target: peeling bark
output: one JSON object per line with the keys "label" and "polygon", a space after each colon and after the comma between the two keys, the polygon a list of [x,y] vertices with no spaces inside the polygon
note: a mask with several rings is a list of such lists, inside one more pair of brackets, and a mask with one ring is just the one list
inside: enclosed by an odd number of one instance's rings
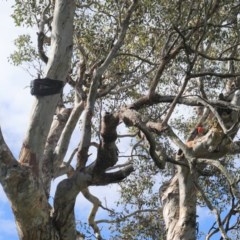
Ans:
{"label": "peeling bark", "polygon": [[53,223],[60,235],[60,240],[75,240],[77,235],[75,222],[74,209],[75,201],[78,194],[81,190],[89,186],[91,180],[91,176],[82,172],[76,172],[71,178],[65,179],[58,184],[54,200]]}
{"label": "peeling bark", "polygon": [[193,176],[190,172],[189,169],[183,166],[178,166],[178,171],[176,175],[172,179],[164,188],[160,193],[161,198],[163,206],[163,215],[166,226],[166,240],[196,240],[196,193]]}
{"label": "peeling bark", "polygon": [[179,193],[178,180],[176,174],[171,180],[163,185],[160,189],[160,197],[163,207],[163,216],[166,228],[166,240],[171,239],[171,234],[173,233],[178,221],[179,213]]}
{"label": "peeling bark", "polygon": [[[46,77],[53,79],[65,81],[69,70],[71,56],[72,54],[73,18],[75,7],[74,1],[62,1],[60,0],[56,2],[55,7],[53,22],[51,45],[51,51],[46,69]],[[39,97],[37,98],[33,107],[31,119],[21,152],[20,157],[21,162],[30,166],[32,166],[32,159],[36,158],[36,168],[41,172],[42,163],[41,159],[43,154],[46,141],[50,128],[57,104],[58,103],[60,94],[50,95],[52,96]],[[26,159],[25,155],[28,156]]]}
{"label": "peeling bark", "polygon": [[196,225],[196,190],[194,184],[195,179],[193,173],[192,175],[190,171],[187,167],[178,166],[178,173],[179,195],[179,217],[177,225],[173,232],[175,232],[174,237],[169,239],[176,240],[180,239],[185,240],[195,240],[196,238],[196,230],[197,232]]}
{"label": "peeling bark", "polygon": [[45,189],[47,196],[49,196],[50,192],[50,187],[51,181],[54,175],[55,169],[56,169],[54,165],[54,151],[60,137],[64,128],[66,125],[68,119],[71,112],[71,109],[63,108],[61,108],[59,112],[54,116],[53,120],[47,140],[45,147],[43,159],[42,175],[43,185]]}
{"label": "peeling bark", "polygon": [[[50,95],[51,96],[37,97],[34,104],[27,133],[22,147],[19,159],[19,164],[14,163],[14,159],[10,158],[11,154],[8,152],[9,157],[4,156],[5,161],[9,158],[9,167],[5,168],[4,179],[1,183],[11,203],[17,225],[18,233],[20,239],[28,240],[37,239],[44,239],[49,240],[62,238],[59,234],[58,229],[54,226],[50,215],[51,207],[48,202],[48,196],[45,194],[50,190],[44,187],[43,182],[46,183],[42,173],[43,162],[52,160],[44,158],[44,150],[51,152],[51,148],[56,144],[56,140],[53,135],[54,130],[57,136],[58,135],[56,126],[52,128],[52,132],[49,133],[55,111],[60,98],[60,94]],[[65,81],[69,69],[72,52],[73,20],[75,6],[75,2],[71,0],[56,0],[52,30],[51,51],[46,69],[46,77],[53,79]],[[49,140],[48,145],[49,148],[45,149],[47,139]],[[10,167],[10,162],[13,165]]]}

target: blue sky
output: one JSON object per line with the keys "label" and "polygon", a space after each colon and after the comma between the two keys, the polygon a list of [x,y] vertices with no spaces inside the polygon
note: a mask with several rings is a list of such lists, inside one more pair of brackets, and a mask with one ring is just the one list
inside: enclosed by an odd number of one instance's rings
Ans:
{"label": "blue sky", "polygon": [[[0,1],[0,14],[1,18],[0,25],[1,32],[0,45],[0,56],[1,76],[0,81],[1,85],[0,92],[0,124],[6,141],[17,158],[25,133],[31,108],[34,98],[30,95],[28,86],[31,80],[32,80],[28,73],[19,67],[15,67],[10,64],[7,59],[14,49],[14,39],[20,34],[28,33],[30,29],[21,29],[15,27],[12,19],[10,18],[12,1]],[[18,239],[14,219],[7,199],[1,187],[0,188],[0,240],[8,239],[13,240]],[[108,206],[111,207],[111,202],[118,199],[117,189],[116,185],[107,187],[99,187],[91,188],[96,195],[104,203],[108,196],[111,196],[108,202]],[[91,208],[91,204],[84,200],[82,196],[79,195],[76,207],[77,217],[83,221],[87,221],[87,216]],[[199,213],[199,220],[203,223],[203,228],[211,226],[211,219],[214,217],[205,209],[201,209]],[[54,189],[59,179],[55,181],[53,188]],[[219,239],[219,237],[213,238],[211,239],[215,240]],[[101,213],[100,215],[97,219],[101,218]]]}
{"label": "blue sky", "polygon": [[[12,20],[10,17],[12,1],[0,1],[0,17],[1,15],[0,27],[2,30],[0,44],[0,56],[1,76],[0,81],[1,85],[0,92],[0,123],[5,139],[15,156],[17,156],[21,145],[28,119],[28,115],[31,107],[32,98],[29,93],[29,89],[25,88],[29,84],[30,78],[22,69],[10,65],[7,59],[14,48],[14,44],[13,43],[18,34],[22,33],[22,29],[16,29]],[[10,207],[9,203],[3,191],[2,187],[0,187],[0,240],[4,240],[8,239],[13,240],[18,239],[15,223]]]}

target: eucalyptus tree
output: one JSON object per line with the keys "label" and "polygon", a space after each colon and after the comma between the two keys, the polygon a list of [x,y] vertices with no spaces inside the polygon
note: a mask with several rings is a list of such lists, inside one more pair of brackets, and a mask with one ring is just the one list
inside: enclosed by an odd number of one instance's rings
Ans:
{"label": "eucalyptus tree", "polygon": [[[112,214],[118,224],[117,235],[121,238],[143,239],[147,237],[151,239],[197,239],[197,206],[202,205],[208,207],[216,216],[216,223],[205,237],[209,239],[219,231],[223,239],[229,238],[232,231],[236,236],[239,219],[239,172],[236,164],[239,145],[236,138],[239,125],[240,96],[239,91],[239,14],[240,4],[235,0],[183,1],[114,0],[104,1],[75,1],[71,0],[41,1],[23,1],[15,0],[13,16],[16,24],[31,27],[38,26],[37,48],[32,47],[29,35],[22,35],[16,42],[18,50],[10,56],[14,64],[28,63],[38,69],[31,84],[31,93],[36,97],[28,128],[18,160],[14,158],[10,148],[0,134],[0,149],[1,163],[0,180],[11,204],[16,221],[20,239],[76,239],[82,236],[76,229],[74,207],[77,195],[81,192],[94,205],[88,221],[98,239],[102,239],[101,232],[95,217],[98,209],[102,205],[98,199],[90,193],[89,187],[122,182],[122,200],[128,203],[134,197],[135,212],[125,216]],[[73,131],[81,119],[81,134],[78,145],[71,155],[70,159],[65,159]],[[52,205],[49,203],[51,181],[60,176],[67,176],[58,184]],[[118,138],[124,143],[124,137],[132,138],[132,149],[127,156],[123,156],[124,144],[116,146]],[[91,146],[95,147],[96,157],[94,161],[90,160]],[[124,128],[129,129],[129,134],[120,136],[119,131]],[[150,192],[161,186],[159,196]],[[62,94],[62,88],[71,88],[67,95]],[[133,220],[124,225],[122,221],[133,216]],[[125,157],[125,162],[118,163],[120,157]],[[129,224],[137,224],[137,228],[131,228]],[[140,235],[136,234],[137,229],[142,231]]]}

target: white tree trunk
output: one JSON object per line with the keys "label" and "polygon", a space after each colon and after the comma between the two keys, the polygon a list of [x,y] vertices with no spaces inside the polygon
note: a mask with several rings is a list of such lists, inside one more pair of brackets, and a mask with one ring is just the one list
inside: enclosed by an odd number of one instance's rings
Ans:
{"label": "white tree trunk", "polygon": [[178,166],[176,175],[174,176],[168,184],[166,189],[161,193],[161,197],[163,205],[163,215],[166,226],[166,240],[196,240],[196,191],[194,185],[194,181],[193,177],[190,173],[189,169],[183,166]]}
{"label": "white tree trunk", "polygon": [[[48,199],[42,181],[43,176],[42,169],[42,159],[47,138],[56,108],[58,102],[60,98],[60,94],[56,94],[48,96],[37,97],[35,101],[30,119],[29,127],[21,150],[19,162],[15,160],[8,149],[8,153],[5,157],[1,154],[3,149],[0,149],[0,160],[1,168],[0,177],[1,183],[11,203],[15,218],[20,239],[29,240],[46,239],[59,239],[59,230],[53,225],[50,213],[51,208],[48,203]],[[73,20],[75,9],[75,0],[56,0],[52,29],[52,38],[51,40],[52,46],[46,70],[46,77],[56,80],[65,81],[68,74],[72,52]],[[2,137],[0,142],[3,147],[5,143]],[[68,239],[76,239],[74,236]]]}

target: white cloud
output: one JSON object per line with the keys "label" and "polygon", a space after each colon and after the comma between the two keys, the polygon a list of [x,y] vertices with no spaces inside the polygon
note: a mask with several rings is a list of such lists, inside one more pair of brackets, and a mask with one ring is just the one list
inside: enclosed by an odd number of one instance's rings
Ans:
{"label": "white cloud", "polygon": [[1,55],[0,56],[1,73],[0,84],[0,124],[6,141],[15,154],[16,155],[20,148],[21,142],[25,133],[28,119],[28,116],[33,98],[30,94],[29,88],[24,88],[28,86],[31,79],[29,75],[20,68],[12,66],[8,61],[8,58],[14,50],[14,39],[25,30],[14,27],[13,19],[9,18],[12,10],[10,6],[14,3],[12,1],[8,1],[1,4],[0,12],[2,20],[0,24],[1,31],[0,48]]}

